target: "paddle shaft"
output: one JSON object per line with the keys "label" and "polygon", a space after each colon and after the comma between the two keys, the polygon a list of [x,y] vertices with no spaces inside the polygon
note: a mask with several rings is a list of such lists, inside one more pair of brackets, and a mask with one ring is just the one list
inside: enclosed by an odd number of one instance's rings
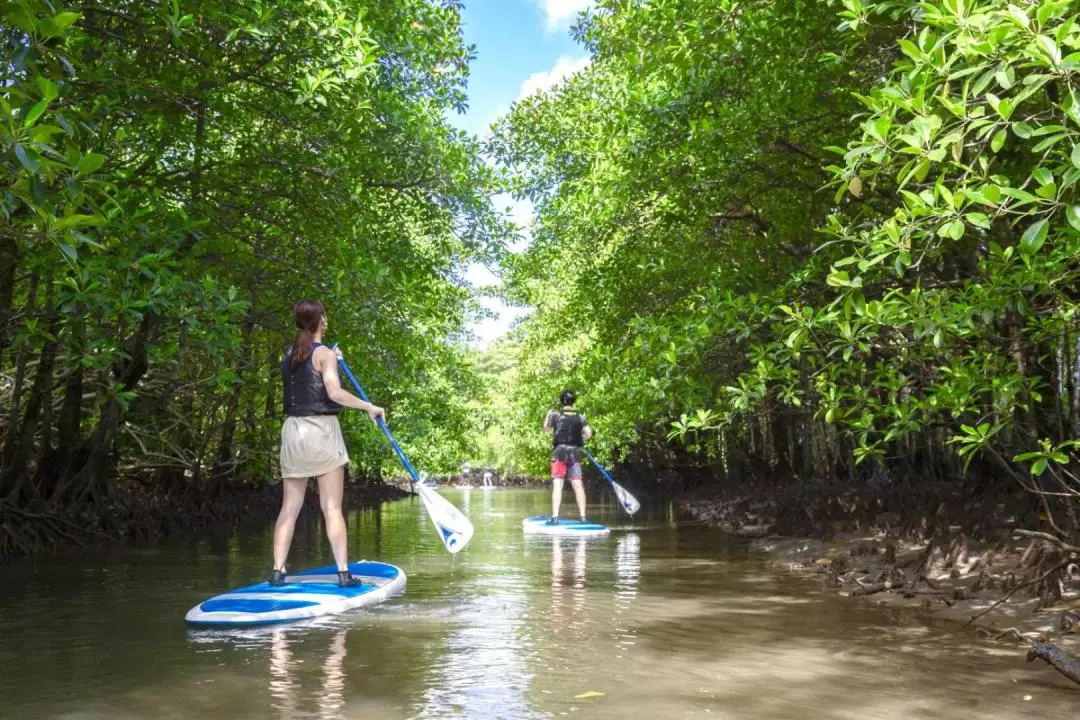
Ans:
{"label": "paddle shaft", "polygon": [[610,484],[615,485],[613,478],[608,473],[604,467],[599,463],[595,459],[588,449],[583,446],[582,449],[588,458],[601,473]]}
{"label": "paddle shaft", "polygon": [[[412,483],[419,483],[420,479],[417,473],[391,433],[382,416],[380,416],[376,418],[376,423],[386,436],[395,452],[412,479]],[[338,358],[338,362],[347,377],[359,396],[366,402],[371,402],[347,364],[342,358]]]}

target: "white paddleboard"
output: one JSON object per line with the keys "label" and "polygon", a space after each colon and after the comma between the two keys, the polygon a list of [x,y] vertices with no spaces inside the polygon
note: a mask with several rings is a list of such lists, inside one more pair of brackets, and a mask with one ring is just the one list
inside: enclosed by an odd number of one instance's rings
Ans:
{"label": "white paddleboard", "polygon": [[404,590],[406,583],[405,573],[398,567],[385,563],[367,561],[348,564],[351,573],[360,585],[344,588],[338,586],[336,566],[330,565],[287,575],[285,586],[272,586],[266,582],[245,586],[211,598],[192,608],[184,618],[191,625],[204,627],[223,626],[249,626],[291,622],[350,610],[381,602]]}
{"label": "white paddleboard", "polygon": [[606,535],[611,531],[606,525],[590,522],[583,522],[577,519],[560,518],[557,524],[553,525],[547,524],[551,516],[533,516],[523,520],[523,530],[527,534],[574,536],[584,537]]}

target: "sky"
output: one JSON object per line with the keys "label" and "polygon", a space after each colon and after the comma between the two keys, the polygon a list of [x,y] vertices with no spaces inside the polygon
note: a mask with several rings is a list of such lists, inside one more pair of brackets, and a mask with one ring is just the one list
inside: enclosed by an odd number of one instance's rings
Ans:
{"label": "sky", "polygon": [[[477,56],[471,66],[468,84],[469,110],[463,115],[453,115],[450,120],[465,131],[479,135],[485,134],[491,123],[508,110],[513,102],[534,92],[544,90],[588,64],[588,54],[570,37],[569,29],[580,12],[592,5],[592,0],[466,0],[462,15],[465,43],[476,46]],[[469,327],[476,338],[474,345],[483,348],[508,330],[512,322],[525,313],[522,309],[505,307],[499,300],[486,298],[481,301],[487,308],[499,313],[499,318],[482,320]],[[526,226],[531,218],[531,206],[527,201],[515,202],[510,196],[500,196],[495,199],[500,210],[510,208],[511,215],[519,225]],[[499,283],[499,278],[488,268],[474,264],[468,268],[467,279],[473,286],[482,287]]]}

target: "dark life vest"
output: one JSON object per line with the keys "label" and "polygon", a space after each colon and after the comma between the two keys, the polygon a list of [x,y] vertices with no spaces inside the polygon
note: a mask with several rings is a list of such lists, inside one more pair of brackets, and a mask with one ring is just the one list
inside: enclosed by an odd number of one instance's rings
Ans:
{"label": "dark life vest", "polygon": [[284,385],[284,398],[283,407],[285,415],[293,416],[331,415],[340,413],[342,406],[331,401],[328,396],[320,373],[313,366],[313,353],[320,343],[312,343],[312,356],[298,367],[293,368],[291,360],[293,347],[286,352],[282,365],[282,373]]}
{"label": "dark life vest", "polygon": [[553,438],[553,446],[565,445],[583,447],[583,428],[585,424],[583,416],[573,411],[562,410],[556,412],[553,422],[554,427]]}

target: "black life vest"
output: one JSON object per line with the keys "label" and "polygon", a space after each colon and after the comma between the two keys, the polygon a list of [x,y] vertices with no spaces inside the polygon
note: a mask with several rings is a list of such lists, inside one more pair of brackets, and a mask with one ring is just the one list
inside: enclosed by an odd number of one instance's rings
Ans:
{"label": "black life vest", "polygon": [[583,438],[584,417],[580,414],[573,411],[562,410],[556,413],[554,419],[553,446],[564,445],[582,447],[584,443]]}
{"label": "black life vest", "polygon": [[313,355],[316,348],[322,346],[318,343],[313,343],[311,356],[298,367],[293,368],[291,360],[293,347],[286,352],[282,365],[282,372],[284,387],[284,396],[283,409],[286,416],[334,415],[340,413],[342,406],[331,401],[328,396],[320,373],[313,366]]}

